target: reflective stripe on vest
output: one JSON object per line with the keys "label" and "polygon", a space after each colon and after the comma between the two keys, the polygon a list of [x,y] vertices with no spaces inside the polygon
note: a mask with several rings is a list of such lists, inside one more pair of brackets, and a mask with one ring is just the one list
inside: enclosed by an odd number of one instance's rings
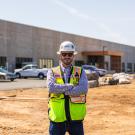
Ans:
{"label": "reflective stripe on vest", "polygon": [[79,96],[70,96],[70,99],[72,103],[85,103],[86,101],[86,95],[81,95]]}
{"label": "reflective stripe on vest", "polygon": [[[50,96],[49,105],[48,103],[49,111],[49,117],[51,121],[58,122],[62,122],[67,120],[65,109],[65,98],[64,94],[57,94],[51,93]],[[74,96],[70,97],[69,104],[68,103],[69,107],[71,120],[83,120],[85,116],[86,112],[86,107],[85,102],[86,100],[85,95],[82,95],[78,96]],[[68,82],[74,85],[77,85],[79,83],[79,79],[81,74],[81,68],[79,67],[75,67],[74,65],[70,78],[70,82]],[[64,84],[61,71],[60,66],[59,66],[52,69],[57,84]]]}

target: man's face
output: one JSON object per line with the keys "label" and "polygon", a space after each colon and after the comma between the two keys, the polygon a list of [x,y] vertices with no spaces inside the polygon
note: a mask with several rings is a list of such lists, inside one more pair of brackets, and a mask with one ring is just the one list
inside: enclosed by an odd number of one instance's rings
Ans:
{"label": "man's face", "polygon": [[68,66],[71,65],[72,62],[74,57],[74,53],[72,52],[61,52],[60,57],[60,59],[62,63],[64,66]]}

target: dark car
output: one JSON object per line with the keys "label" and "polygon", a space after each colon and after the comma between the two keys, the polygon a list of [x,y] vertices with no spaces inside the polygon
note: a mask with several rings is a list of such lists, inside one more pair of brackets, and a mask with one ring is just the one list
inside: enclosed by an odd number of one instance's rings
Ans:
{"label": "dark car", "polygon": [[14,81],[15,78],[16,80],[16,75],[13,73],[6,70],[2,68],[0,68],[0,80],[9,80]]}
{"label": "dark car", "polygon": [[107,74],[107,70],[98,68],[92,65],[83,65],[82,67],[85,69],[92,71],[90,72],[95,71],[99,76],[103,76]]}

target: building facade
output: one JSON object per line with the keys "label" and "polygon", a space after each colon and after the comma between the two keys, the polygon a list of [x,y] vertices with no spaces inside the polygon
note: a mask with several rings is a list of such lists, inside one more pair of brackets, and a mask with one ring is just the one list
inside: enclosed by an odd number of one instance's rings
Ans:
{"label": "building facade", "polygon": [[60,43],[66,40],[67,41],[68,40],[74,42],[76,45],[77,50],[79,53],[75,58],[75,63],[73,64],[81,66],[82,64],[86,64],[95,65],[98,67],[102,68],[106,68],[108,70],[113,70],[117,72],[135,72],[135,47],[116,43],[97,39],[71,34],[66,33],[47,29],[15,23],[2,20],[0,20],[0,66],[2,66],[7,67],[10,71],[14,71],[15,68],[20,68],[23,64],[28,63],[34,63],[38,64],[40,68],[45,67],[50,67],[58,65],[59,61],[58,57],[56,53],[58,50]]}

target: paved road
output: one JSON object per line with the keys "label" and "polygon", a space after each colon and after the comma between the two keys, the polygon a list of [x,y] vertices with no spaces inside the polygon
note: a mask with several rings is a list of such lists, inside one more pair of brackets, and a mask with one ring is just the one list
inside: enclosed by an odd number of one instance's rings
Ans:
{"label": "paved road", "polygon": [[29,88],[42,87],[46,87],[46,80],[32,79],[17,79],[12,82],[10,81],[0,81],[0,90],[9,90],[21,88]]}

